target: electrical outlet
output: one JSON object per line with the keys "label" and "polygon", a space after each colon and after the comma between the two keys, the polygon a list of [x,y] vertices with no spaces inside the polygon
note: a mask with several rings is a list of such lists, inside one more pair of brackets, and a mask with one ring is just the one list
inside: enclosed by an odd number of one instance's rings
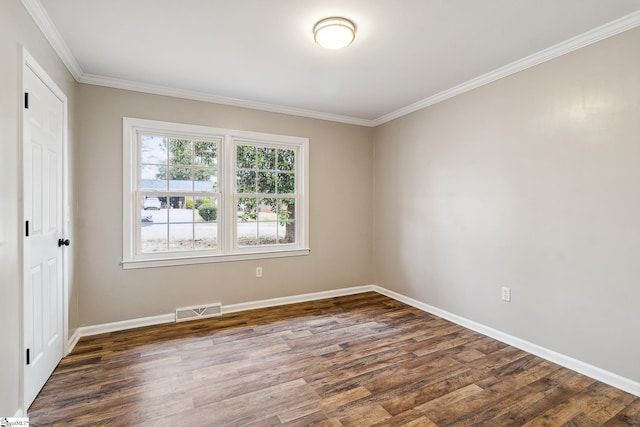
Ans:
{"label": "electrical outlet", "polygon": [[501,290],[501,298],[503,301],[510,302],[511,300],[511,289],[508,287],[502,287]]}
{"label": "electrical outlet", "polygon": [[262,267],[256,267],[256,278],[260,278],[262,277],[263,271]]}

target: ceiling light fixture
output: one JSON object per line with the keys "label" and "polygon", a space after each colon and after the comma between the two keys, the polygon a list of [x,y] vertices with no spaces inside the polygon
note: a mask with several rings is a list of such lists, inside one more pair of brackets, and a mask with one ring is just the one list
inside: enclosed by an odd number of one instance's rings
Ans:
{"label": "ceiling light fixture", "polygon": [[332,17],[323,19],[316,23],[313,30],[315,42],[319,45],[328,49],[340,49],[348,46],[354,41],[355,37],[356,28],[354,23],[346,18],[336,17]]}

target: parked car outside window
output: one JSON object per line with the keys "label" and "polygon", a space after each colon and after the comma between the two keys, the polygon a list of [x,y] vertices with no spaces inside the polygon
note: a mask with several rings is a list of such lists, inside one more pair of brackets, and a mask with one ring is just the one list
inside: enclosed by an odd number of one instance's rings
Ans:
{"label": "parked car outside window", "polygon": [[143,206],[145,210],[149,209],[153,209],[160,210],[161,208],[161,203],[158,197],[149,197],[144,200]]}

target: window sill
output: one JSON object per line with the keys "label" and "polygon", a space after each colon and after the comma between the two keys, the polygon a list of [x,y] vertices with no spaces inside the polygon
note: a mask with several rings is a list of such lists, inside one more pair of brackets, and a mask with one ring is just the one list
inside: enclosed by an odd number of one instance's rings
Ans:
{"label": "window sill", "polygon": [[237,261],[274,258],[301,256],[309,255],[310,249],[293,249],[264,252],[250,252],[227,255],[218,255],[196,256],[173,258],[160,258],[141,260],[133,260],[121,261],[122,269],[134,269],[175,266]]}

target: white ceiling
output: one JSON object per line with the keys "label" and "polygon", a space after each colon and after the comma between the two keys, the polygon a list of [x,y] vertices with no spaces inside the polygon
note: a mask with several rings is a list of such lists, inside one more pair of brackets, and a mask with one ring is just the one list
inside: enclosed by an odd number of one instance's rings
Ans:
{"label": "white ceiling", "polygon": [[[640,25],[640,0],[265,0],[22,0],[78,81],[232,104],[367,125],[374,125],[625,30]],[[326,50],[314,44],[311,29],[317,21],[328,16],[345,16],[357,24],[357,38],[350,47],[339,51]]]}

